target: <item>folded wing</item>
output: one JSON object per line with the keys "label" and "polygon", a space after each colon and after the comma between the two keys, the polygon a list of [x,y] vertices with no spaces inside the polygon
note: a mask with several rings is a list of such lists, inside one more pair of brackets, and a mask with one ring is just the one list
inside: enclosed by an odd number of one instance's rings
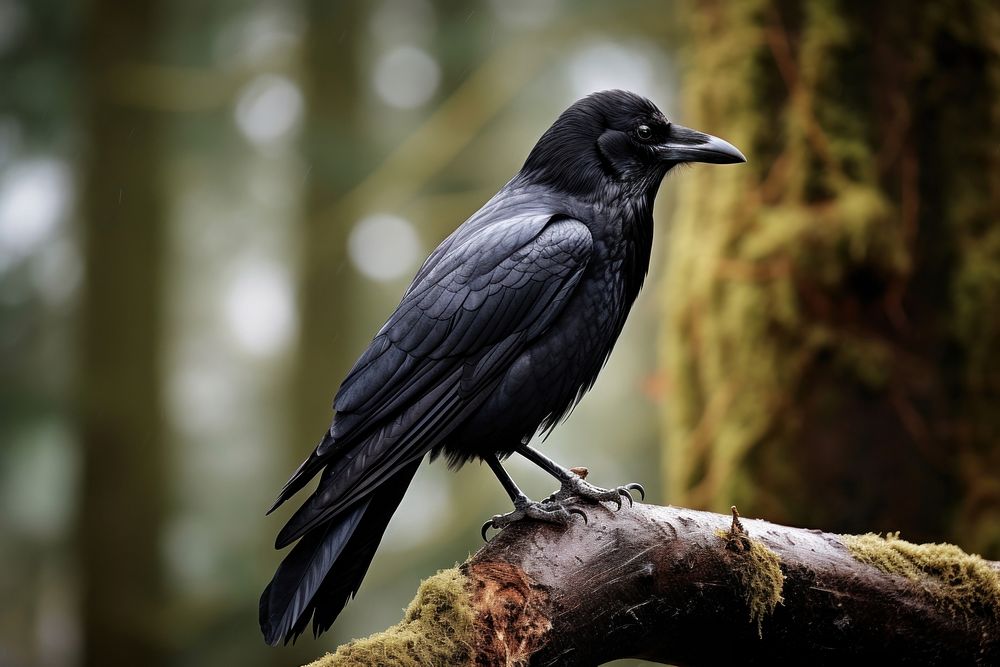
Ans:
{"label": "folded wing", "polygon": [[592,251],[591,233],[582,222],[549,214],[523,216],[481,224],[478,228],[460,228],[424,265],[398,307],[347,376],[335,398],[336,416],[328,434],[283,489],[275,506],[285,500],[325,466],[320,485],[278,535],[277,546],[285,546],[368,495],[393,474],[424,455],[481,404],[517,355],[554,321],[583,274]]}

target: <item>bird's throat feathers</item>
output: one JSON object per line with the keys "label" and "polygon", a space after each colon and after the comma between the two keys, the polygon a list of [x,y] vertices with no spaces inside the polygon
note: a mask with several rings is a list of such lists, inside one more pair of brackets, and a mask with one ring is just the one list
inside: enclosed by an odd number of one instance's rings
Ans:
{"label": "bird's throat feathers", "polygon": [[622,236],[625,247],[623,271],[626,285],[626,297],[630,306],[637,296],[648,272],[651,256],[653,237],[653,226],[652,210],[656,192],[655,187],[652,192],[630,199],[626,204],[631,210],[623,216],[622,227]]}

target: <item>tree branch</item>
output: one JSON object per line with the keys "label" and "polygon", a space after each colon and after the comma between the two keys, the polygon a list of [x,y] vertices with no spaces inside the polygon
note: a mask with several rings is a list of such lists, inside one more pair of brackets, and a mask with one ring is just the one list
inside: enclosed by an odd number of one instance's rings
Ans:
{"label": "tree branch", "polygon": [[603,506],[582,507],[590,519],[564,528],[527,521],[504,530],[457,570],[445,570],[424,582],[400,625],[343,647],[313,664],[317,667],[376,664],[592,665],[618,658],[635,657],[681,665],[807,663],[842,663],[853,658],[884,659],[892,663],[1000,664],[1000,564],[968,555],[952,545],[914,545],[892,536],[844,536],[738,518],[678,508],[638,504],[615,513]]}

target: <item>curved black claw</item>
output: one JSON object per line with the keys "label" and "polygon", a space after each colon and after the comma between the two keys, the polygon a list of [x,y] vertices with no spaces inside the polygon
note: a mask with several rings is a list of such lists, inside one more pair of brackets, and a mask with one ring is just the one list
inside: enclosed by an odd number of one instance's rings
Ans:
{"label": "curved black claw", "polygon": [[560,502],[549,500],[541,502],[534,502],[525,498],[523,501],[516,502],[514,510],[506,514],[496,515],[482,525],[481,532],[484,541],[488,541],[487,533],[490,528],[502,529],[511,524],[526,518],[565,526],[571,522],[573,513],[581,516],[586,524],[588,521],[587,515],[580,509],[565,506]]}
{"label": "curved black claw", "polygon": [[[645,492],[643,486],[638,483],[631,483],[617,487],[615,490],[620,496],[628,500],[629,507],[634,507],[634,498],[632,495],[631,491],[637,491],[640,495],[641,499],[645,500]],[[621,502],[619,499],[617,509],[621,509]]]}
{"label": "curved black claw", "polygon": [[645,495],[644,488],[639,483],[631,483],[611,489],[605,489],[595,486],[578,476],[564,480],[559,491],[546,499],[554,502],[574,498],[593,503],[610,502],[616,504],[615,511],[621,510],[624,500],[627,500],[630,507],[634,506],[634,498],[631,491],[638,491],[644,501]]}
{"label": "curved black claw", "polygon": [[643,486],[639,483],[629,483],[624,486],[625,489],[633,490],[638,491],[641,497],[641,501],[645,499],[645,491]]}

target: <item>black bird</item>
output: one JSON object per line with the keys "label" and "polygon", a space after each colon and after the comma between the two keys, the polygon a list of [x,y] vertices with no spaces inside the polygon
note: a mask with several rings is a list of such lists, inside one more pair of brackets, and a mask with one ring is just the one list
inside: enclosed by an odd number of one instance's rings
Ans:
{"label": "black bird", "polygon": [[[277,549],[299,541],[280,565],[260,600],[260,626],[268,644],[296,639],[312,620],[314,635],[327,630],[360,585],[388,523],[424,456],[446,455],[453,468],[478,457],[492,468],[514,503],[514,512],[494,517],[484,528],[500,528],[524,517],[563,523],[571,519],[571,499],[621,502],[637,484],[606,490],[595,487],[527,445],[536,432],[555,426],[593,384],[610,353],[647,273],[653,234],[652,205],[662,178],[676,165],[689,162],[733,163],[746,161],[738,149],[723,140],[672,123],[647,99],[622,90],[592,94],[569,107],[541,137],[517,175],[441,244],[423,264],[399,304],[338,389],[332,426],[282,489],[271,512],[322,470],[318,487],[276,536]],[[516,451],[558,478],[562,490],[542,503],[529,500],[502,468],[500,461]]]}

